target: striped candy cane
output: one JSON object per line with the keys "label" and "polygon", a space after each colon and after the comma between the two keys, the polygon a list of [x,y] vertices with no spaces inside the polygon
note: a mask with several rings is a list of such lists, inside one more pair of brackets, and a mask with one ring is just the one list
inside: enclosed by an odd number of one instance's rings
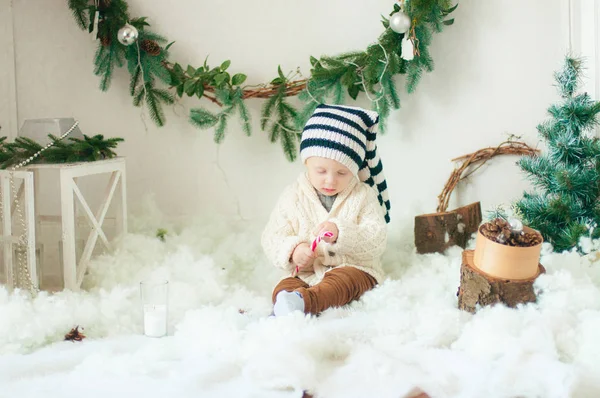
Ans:
{"label": "striped candy cane", "polygon": [[[311,245],[311,250],[314,252],[319,244],[323,238],[328,237],[332,237],[333,233],[329,231],[325,231],[327,232],[324,232],[316,238],[313,241]],[[299,268],[300,267],[296,266],[295,271],[292,276],[296,276],[299,272]]]}
{"label": "striped candy cane", "polygon": [[313,252],[317,249],[316,248],[321,241],[324,237],[332,237],[334,233],[327,231],[320,235],[312,242],[311,249]]}

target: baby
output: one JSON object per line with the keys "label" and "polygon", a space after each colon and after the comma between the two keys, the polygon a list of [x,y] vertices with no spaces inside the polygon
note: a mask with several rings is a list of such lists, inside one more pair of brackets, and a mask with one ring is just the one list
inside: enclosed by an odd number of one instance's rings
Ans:
{"label": "baby", "polygon": [[387,196],[387,188],[375,141],[375,131],[379,118],[376,112],[355,107],[334,105],[318,105],[303,130],[300,151],[306,170],[281,195],[262,235],[262,245],[267,256],[274,265],[287,271],[290,276],[281,280],[273,290],[274,316],[285,315],[296,310],[317,315],[328,308],[342,306],[356,299],[379,283],[383,277],[381,257],[386,247],[390,203]]}

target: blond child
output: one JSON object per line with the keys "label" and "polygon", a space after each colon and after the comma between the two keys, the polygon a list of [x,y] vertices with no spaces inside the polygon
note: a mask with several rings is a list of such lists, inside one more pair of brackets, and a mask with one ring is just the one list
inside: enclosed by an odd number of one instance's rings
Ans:
{"label": "blond child", "polygon": [[274,265],[285,270],[289,275],[278,283],[273,292],[274,314],[280,316],[297,310],[309,314],[318,314],[328,308],[342,306],[358,298],[382,281],[381,257],[385,249],[387,240],[386,224],[389,220],[390,203],[387,197],[387,188],[375,142],[378,113],[356,107],[333,105],[319,105],[307,122],[302,134],[300,154],[306,169],[293,184],[287,187],[279,198],[262,235],[262,245],[267,256]]}

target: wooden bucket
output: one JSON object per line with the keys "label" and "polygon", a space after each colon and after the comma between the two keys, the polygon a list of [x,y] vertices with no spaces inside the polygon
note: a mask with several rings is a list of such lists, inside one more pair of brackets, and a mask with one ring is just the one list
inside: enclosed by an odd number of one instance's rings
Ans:
{"label": "wooden bucket", "polygon": [[[485,273],[498,278],[515,280],[532,278],[538,273],[541,250],[543,240],[538,245],[527,247],[519,247],[504,245],[493,241],[485,237],[481,232],[482,225],[478,230],[474,258],[474,264],[477,268]],[[535,233],[541,236],[539,232],[525,226],[523,230],[530,233]]]}

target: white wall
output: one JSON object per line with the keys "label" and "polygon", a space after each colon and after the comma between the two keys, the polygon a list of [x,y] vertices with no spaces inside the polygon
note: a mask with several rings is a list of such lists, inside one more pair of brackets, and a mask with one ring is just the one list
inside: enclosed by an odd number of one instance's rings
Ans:
{"label": "white wall", "polygon": [[[168,126],[158,130],[146,116],[144,125],[139,108],[132,107],[124,69],[118,72],[108,93],[100,92],[93,72],[94,43],[74,22],[64,0],[13,0],[14,33],[19,126],[25,118],[72,116],[80,120],[83,133],[126,137],[118,153],[128,157],[129,208],[135,210],[144,194],[153,193],[162,210],[173,217],[214,212],[236,217],[239,202],[242,216],[263,223],[283,186],[291,181],[303,166],[287,163],[278,145],[270,144],[255,122],[254,137],[246,138],[240,128],[230,129],[224,143],[218,147],[212,140],[212,132],[196,130],[187,121],[188,110],[199,102],[186,99],[167,112]],[[412,216],[435,211],[438,196],[453,167],[449,159],[488,146],[496,146],[510,134],[523,135],[528,142],[536,144],[535,125],[544,119],[547,106],[558,98],[553,87],[552,72],[560,67],[569,43],[569,12],[563,0],[510,1],[506,0],[462,1],[454,15],[456,23],[434,38],[431,51],[436,63],[435,72],[425,75],[414,95],[402,94],[402,109],[391,115],[387,134],[378,140],[391,194],[393,227],[412,229]],[[170,59],[199,66],[208,53],[213,65],[230,58],[233,72],[246,72],[250,83],[261,83],[275,77],[278,63],[285,71],[299,67],[308,75],[308,57],[366,48],[381,33],[380,14],[387,14],[394,1],[376,0],[350,3],[346,0],[267,0],[216,2],[144,0],[129,0],[132,15],[146,15],[155,30],[176,41]],[[494,161],[455,193],[450,208],[481,199],[483,210],[518,197],[526,185],[512,158]],[[257,122],[262,101],[250,102],[252,114]],[[218,168],[217,159],[227,178]],[[0,7],[9,8],[6,0]]]}
{"label": "white wall", "polygon": [[10,0],[0,0],[0,136],[6,136],[10,138],[16,135],[18,129],[17,122],[17,110],[15,68],[12,7],[10,5]]}

